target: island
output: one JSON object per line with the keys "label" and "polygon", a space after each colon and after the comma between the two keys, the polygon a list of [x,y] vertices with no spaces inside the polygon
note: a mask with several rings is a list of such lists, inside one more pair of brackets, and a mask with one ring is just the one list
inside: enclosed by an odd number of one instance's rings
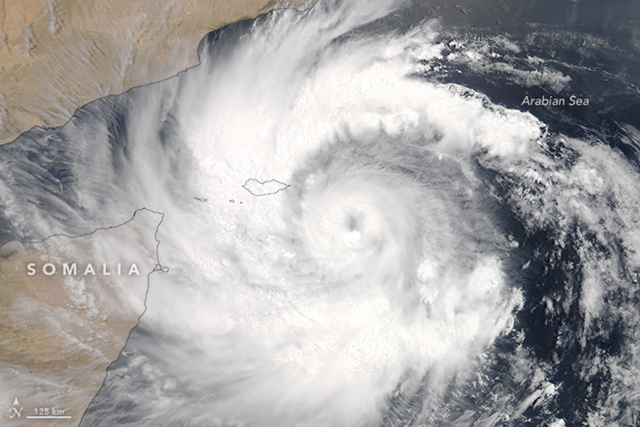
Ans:
{"label": "island", "polygon": [[246,181],[242,187],[254,196],[263,196],[272,195],[282,191],[286,190],[290,185],[284,183],[277,180],[273,179],[266,181],[261,181],[251,178]]}

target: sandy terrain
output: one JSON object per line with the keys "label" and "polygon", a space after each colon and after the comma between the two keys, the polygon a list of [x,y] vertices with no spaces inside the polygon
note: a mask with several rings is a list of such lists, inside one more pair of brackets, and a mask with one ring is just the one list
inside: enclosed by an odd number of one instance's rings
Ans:
{"label": "sandy terrain", "polygon": [[290,0],[279,5],[273,0],[0,0],[0,144],[12,141],[20,134],[34,126],[50,127],[64,124],[79,106],[106,95],[121,93],[132,87],[162,80],[198,63],[197,46],[205,34],[227,24],[255,17],[276,7],[302,7],[304,0]]}
{"label": "sandy terrain", "polygon": [[[3,426],[31,426],[39,422],[51,426],[77,426],[86,408],[101,386],[106,376],[106,369],[119,355],[131,330],[144,310],[149,275],[157,266],[155,228],[161,219],[161,215],[144,210],[137,212],[133,220],[122,226],[71,239],[67,237],[51,237],[40,243],[24,244],[14,241],[0,247],[0,367],[0,410]],[[25,417],[36,415],[54,415],[60,410],[72,419],[33,420]],[[62,275],[61,262],[77,262],[77,275]],[[56,265],[56,273],[49,276],[43,274],[42,267],[47,261]],[[84,275],[88,263],[92,263],[96,275]],[[128,276],[132,262],[136,264],[140,274]],[[29,276],[28,263],[36,263],[36,274]],[[102,275],[105,262],[110,276]],[[117,263],[121,263],[121,276],[117,275]],[[19,418],[11,408],[21,409]],[[122,247],[122,242],[130,242],[126,247]],[[17,397],[18,405],[13,406]]]}

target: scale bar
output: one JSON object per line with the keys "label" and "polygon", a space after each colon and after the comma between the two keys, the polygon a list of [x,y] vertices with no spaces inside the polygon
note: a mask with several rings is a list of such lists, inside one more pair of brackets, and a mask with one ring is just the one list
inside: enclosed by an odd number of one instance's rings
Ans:
{"label": "scale bar", "polygon": [[26,416],[26,418],[33,419],[69,419],[72,417],[70,416]]}

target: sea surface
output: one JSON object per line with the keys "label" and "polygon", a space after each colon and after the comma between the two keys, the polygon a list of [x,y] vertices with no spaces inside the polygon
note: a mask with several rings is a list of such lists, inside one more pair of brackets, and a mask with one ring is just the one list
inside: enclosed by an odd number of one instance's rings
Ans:
{"label": "sea surface", "polygon": [[[33,129],[0,149],[0,240],[36,241],[52,234],[76,235],[125,222],[140,207],[163,213],[158,259],[168,269],[151,274],[146,310],[82,420],[81,426],[571,426],[638,426],[640,422],[640,174],[638,156],[640,137],[640,7],[629,1],[505,1],[320,1],[307,11],[282,10],[210,33],[199,46],[201,64],[171,79],[92,102],[78,110],[71,121],[59,129]],[[249,191],[243,186],[250,181],[265,191]]]}

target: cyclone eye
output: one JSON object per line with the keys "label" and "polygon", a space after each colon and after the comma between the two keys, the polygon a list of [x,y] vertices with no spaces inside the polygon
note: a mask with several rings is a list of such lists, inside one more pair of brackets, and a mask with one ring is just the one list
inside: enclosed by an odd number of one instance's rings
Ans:
{"label": "cyclone eye", "polygon": [[347,229],[351,232],[355,231],[359,231],[360,227],[360,222],[358,218],[354,215],[351,214],[347,215],[346,221],[345,221]]}

